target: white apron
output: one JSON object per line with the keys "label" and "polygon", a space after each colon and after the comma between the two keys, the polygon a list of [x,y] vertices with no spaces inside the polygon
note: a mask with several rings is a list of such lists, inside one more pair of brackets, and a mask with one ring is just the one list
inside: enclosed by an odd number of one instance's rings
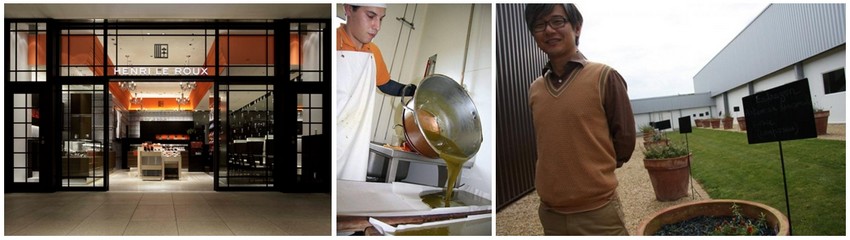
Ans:
{"label": "white apron", "polygon": [[373,54],[366,52],[344,51],[337,51],[337,74],[336,78],[337,86],[336,94],[337,98],[336,108],[337,112],[337,179],[343,180],[366,181],[368,164],[369,146],[376,86],[376,66]]}

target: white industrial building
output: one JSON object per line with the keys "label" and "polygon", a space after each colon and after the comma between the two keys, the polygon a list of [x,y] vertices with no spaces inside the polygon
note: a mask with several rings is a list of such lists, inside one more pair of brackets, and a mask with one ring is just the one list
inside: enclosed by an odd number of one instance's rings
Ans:
{"label": "white industrial building", "polygon": [[[845,105],[846,77],[844,70],[846,63],[846,23],[845,4],[771,4],[694,76],[693,81],[696,94],[632,100],[633,108],[637,126],[653,121],[672,119],[674,123],[678,117],[690,114],[693,118],[700,119],[699,113],[705,114],[702,118],[714,117],[719,118],[728,113],[732,117],[744,116],[742,98],[749,95],[802,79],[808,79],[813,107],[831,111],[828,123],[845,123],[846,109]],[[710,106],[701,105],[704,101],[708,101]]]}

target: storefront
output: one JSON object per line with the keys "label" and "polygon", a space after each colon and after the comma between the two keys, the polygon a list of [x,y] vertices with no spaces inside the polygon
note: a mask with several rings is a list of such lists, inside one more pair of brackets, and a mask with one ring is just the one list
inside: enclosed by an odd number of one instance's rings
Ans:
{"label": "storefront", "polygon": [[5,123],[5,192],[106,191],[110,190],[110,175],[118,171],[149,181],[169,181],[190,172],[204,172],[212,176],[215,191],[249,190],[295,192],[330,192],[330,186],[330,118],[330,19],[284,19],[270,20],[198,20],[194,19],[158,20],[96,19],[82,20],[36,19],[5,19],[5,116],[12,116]]}

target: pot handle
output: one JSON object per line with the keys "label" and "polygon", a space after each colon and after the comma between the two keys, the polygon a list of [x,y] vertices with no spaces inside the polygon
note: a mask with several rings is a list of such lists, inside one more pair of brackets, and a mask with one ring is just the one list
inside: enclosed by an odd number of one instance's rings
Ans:
{"label": "pot handle", "polygon": [[[415,115],[415,111],[411,108],[407,106],[409,102],[413,100],[413,99],[412,95],[410,98],[411,99],[406,102],[404,100],[405,96],[402,94],[401,98],[400,96],[400,101],[402,105],[403,108],[414,112],[414,116]],[[406,85],[405,86],[401,92],[404,93],[406,92],[406,88],[407,89],[412,85],[410,84]]]}

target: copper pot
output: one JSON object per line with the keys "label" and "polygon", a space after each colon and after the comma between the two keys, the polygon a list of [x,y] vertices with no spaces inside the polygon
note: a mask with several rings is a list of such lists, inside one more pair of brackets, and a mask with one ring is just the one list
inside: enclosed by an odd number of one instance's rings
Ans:
{"label": "copper pot", "polygon": [[412,149],[429,158],[438,158],[443,142],[433,138],[436,135],[441,136],[455,143],[461,152],[470,158],[476,154],[480,147],[483,137],[481,131],[481,126],[476,107],[467,93],[457,82],[447,76],[436,74],[429,76],[422,80],[412,99],[405,103],[402,97],[402,110],[404,134],[406,140]]}

